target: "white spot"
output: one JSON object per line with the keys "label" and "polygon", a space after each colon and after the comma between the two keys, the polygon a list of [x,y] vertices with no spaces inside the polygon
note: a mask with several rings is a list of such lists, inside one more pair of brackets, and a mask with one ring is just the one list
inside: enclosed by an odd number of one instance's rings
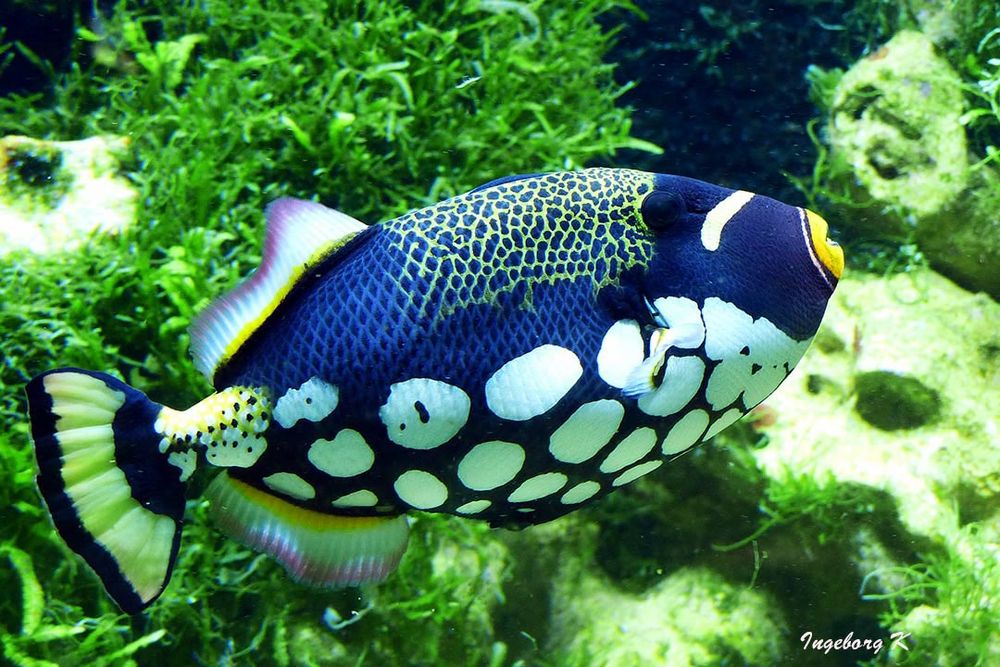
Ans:
{"label": "white spot", "polygon": [[378,502],[378,498],[371,490],[363,489],[340,497],[336,499],[332,502],[333,506],[342,508],[355,507],[374,507]]}
{"label": "white spot", "polygon": [[641,459],[651,451],[657,440],[657,435],[654,429],[647,427],[641,427],[636,429],[619,443],[610,453],[600,465],[600,471],[606,473],[615,472]]}
{"label": "white spot", "polygon": [[663,322],[669,329],[671,346],[682,349],[696,349],[703,343],[705,335],[705,329],[698,304],[689,298],[681,297],[667,297],[656,299],[653,305],[662,318]]}
{"label": "white spot", "polygon": [[368,471],[374,463],[374,452],[359,432],[351,429],[343,429],[335,436],[334,440],[318,439],[310,446],[307,456],[310,462],[319,470],[334,477],[351,477]]}
{"label": "white spot", "polygon": [[707,412],[699,408],[686,414],[671,428],[663,442],[661,448],[664,455],[668,456],[679,453],[693,446],[704,432],[709,420],[709,416]]}
{"label": "white spot", "polygon": [[301,500],[308,500],[314,498],[316,494],[314,487],[301,477],[293,473],[283,472],[278,472],[263,478],[263,482],[271,489],[287,496]]}
{"label": "white spot", "polygon": [[701,386],[705,369],[705,365],[702,359],[696,356],[668,357],[661,384],[655,390],[641,396],[637,403],[641,411],[652,416],[668,416],[681,410],[694,398]]}
{"label": "white spot", "polygon": [[390,439],[397,444],[410,448],[423,450],[435,448],[447,442],[458,433],[468,420],[470,408],[470,399],[462,389],[438,380],[423,378],[417,378],[392,384],[387,402],[380,408],[379,415],[386,427]]}
{"label": "white spot", "polygon": [[339,395],[337,387],[317,378],[313,377],[296,389],[290,389],[278,399],[273,410],[274,417],[282,427],[289,428],[302,419],[318,422],[330,415],[338,405]]}
{"label": "white spot", "polygon": [[181,482],[187,481],[194,472],[196,467],[197,455],[195,450],[191,449],[186,451],[177,451],[173,452],[167,457],[168,463],[179,468],[181,472],[179,478]]}
{"label": "white spot", "polygon": [[549,447],[552,456],[557,460],[568,463],[581,463],[591,458],[610,441],[619,428],[624,415],[624,407],[617,401],[604,399],[587,403],[579,407],[551,436]]}
{"label": "white spot", "polygon": [[721,240],[721,236],[724,226],[753,198],[754,194],[746,191],[739,190],[734,192],[721,201],[707,213],[701,231],[701,238],[703,246],[710,251],[718,250]]}
{"label": "white spot", "polygon": [[562,489],[569,480],[565,474],[554,472],[549,472],[532,477],[526,480],[507,497],[509,502],[524,502],[538,499],[552,494]]}
{"label": "white spot", "polygon": [[705,352],[708,357],[720,361],[713,370],[706,387],[706,400],[717,410],[721,410],[735,402],[742,394],[744,413],[761,402],[781,383],[805,352],[810,340],[796,341],[787,335],[765,318],[755,319],[732,304],[711,296],[707,299],[703,311],[706,328]]}
{"label": "white spot", "polygon": [[235,428],[228,428],[219,435],[218,439],[209,441],[206,446],[205,455],[207,461],[214,465],[222,467],[239,467],[248,468],[254,465],[267,448],[267,441],[263,436],[257,433],[248,433],[247,437],[243,437],[242,432]]}
{"label": "white spot", "polygon": [[616,478],[612,483],[615,488],[629,483],[647,474],[660,467],[664,462],[661,460],[653,460],[635,466],[627,470]]}
{"label": "white spot", "polygon": [[409,470],[398,477],[394,484],[394,488],[400,500],[417,509],[429,509],[441,506],[448,498],[448,489],[437,477],[425,471],[419,470]]}
{"label": "white spot", "polygon": [[743,412],[737,408],[733,408],[726,412],[713,423],[703,438],[703,440],[709,440],[723,430],[740,419],[743,415]]}
{"label": "white spot", "polygon": [[520,472],[525,460],[525,451],[519,444],[501,441],[489,441],[475,446],[465,456],[459,464],[457,470],[458,477],[465,486],[474,490],[488,490],[496,488],[512,480]]}
{"label": "white spot", "polygon": [[578,358],[571,350],[553,345],[543,345],[506,363],[490,377],[485,386],[486,399],[490,409],[499,417],[514,421],[524,421],[545,413],[557,404],[582,376],[582,367]]}
{"label": "white spot", "polygon": [[601,487],[599,483],[595,481],[585,481],[577,484],[564,493],[559,501],[564,504],[577,504],[585,501],[591,498],[599,491]]}
{"label": "white spot", "polygon": [[468,502],[456,508],[455,512],[462,514],[475,514],[481,512],[487,508],[492,504],[490,500],[481,499]]}
{"label": "white spot", "polygon": [[737,354],[745,346],[749,345],[753,323],[752,317],[734,305],[715,297],[710,297],[706,300],[702,311],[706,328],[705,352],[710,359],[721,360]]}
{"label": "white spot", "polygon": [[644,356],[644,344],[638,323],[634,320],[621,320],[614,323],[603,338],[600,350],[597,357],[598,371],[599,375],[608,385],[618,388],[623,388],[626,384],[631,372],[642,363]]}

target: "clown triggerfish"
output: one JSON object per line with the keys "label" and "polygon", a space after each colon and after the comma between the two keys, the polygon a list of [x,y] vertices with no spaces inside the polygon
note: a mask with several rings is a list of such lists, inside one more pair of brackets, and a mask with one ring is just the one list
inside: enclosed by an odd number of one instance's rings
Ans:
{"label": "clown triggerfish", "polygon": [[221,469],[206,491],[217,523],[232,537],[273,556],[299,581],[332,588],[381,581],[395,569],[407,545],[408,510],[443,512],[514,527],[551,520],[657,469],[736,421],[777,388],[806,351],[845,263],[822,218],[803,208],[681,177],[615,168],[507,177],[429,207],[371,226],[313,202],[282,198],[269,206],[262,264],[246,282],[214,303],[192,325],[193,361],[218,391],[184,411],[165,407],[107,374],[68,368],[43,373],[27,385],[39,487],[60,535],[93,568],[123,611],[137,613],[164,590],[178,552],[187,482],[198,465]]}

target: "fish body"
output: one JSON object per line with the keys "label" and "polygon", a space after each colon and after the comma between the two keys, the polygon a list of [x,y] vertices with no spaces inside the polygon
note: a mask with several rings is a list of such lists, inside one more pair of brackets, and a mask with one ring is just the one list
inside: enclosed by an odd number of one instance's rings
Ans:
{"label": "fish body", "polygon": [[212,305],[191,328],[194,363],[212,380],[217,392],[184,412],[159,405],[110,376],[67,368],[42,374],[28,386],[41,489],[62,535],[100,575],[114,598],[127,611],[141,610],[163,591],[179,545],[184,483],[198,465],[225,468],[208,487],[213,513],[223,531],[275,557],[300,581],[333,587],[382,580],[396,566],[406,544],[405,512],[416,509],[483,519],[495,526],[521,526],[554,519],[650,472],[738,420],[779,385],[808,347],[843,267],[843,254],[826,236],[826,223],[814,213],[757,195],[672,176],[613,168],[503,178],[457,197],[370,227],[314,203],[284,199],[270,206],[263,264],[247,282]]}

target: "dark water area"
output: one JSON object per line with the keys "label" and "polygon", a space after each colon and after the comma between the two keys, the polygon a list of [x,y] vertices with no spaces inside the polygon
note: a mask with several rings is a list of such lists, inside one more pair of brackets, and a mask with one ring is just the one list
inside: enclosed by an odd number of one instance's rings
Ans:
{"label": "dark water area", "polygon": [[852,51],[856,58],[875,35],[851,30],[844,19],[852,3],[834,2],[801,3],[752,1],[747,3],[641,2],[637,4],[648,18],[625,13],[604,19],[622,30],[609,60],[618,63],[615,76],[619,83],[636,82],[635,87],[621,98],[621,103],[634,107],[634,134],[658,144],[666,151],[660,156],[625,151],[618,160],[641,168],[685,175],[801,204],[802,196],[783,174],[804,175],[811,172],[817,153],[805,129],[818,112],[810,98],[806,70],[811,64],[826,67],[843,66]]}
{"label": "dark water area", "polygon": [[[93,3],[88,0],[79,0],[75,2],[26,2],[15,0],[0,0],[0,12],[3,44],[9,46],[19,43],[23,48],[12,47],[5,53],[0,50],[0,96],[12,93],[23,93],[41,89],[51,84],[49,72],[45,71],[45,64],[57,71],[68,65],[72,51],[73,39],[77,25],[87,21],[92,13]],[[25,54],[25,50],[29,51],[34,57]]]}

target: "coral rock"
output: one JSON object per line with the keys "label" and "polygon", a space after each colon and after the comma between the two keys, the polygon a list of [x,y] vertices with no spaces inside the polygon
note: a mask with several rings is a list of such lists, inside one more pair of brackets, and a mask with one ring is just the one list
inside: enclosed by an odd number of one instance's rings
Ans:
{"label": "coral rock", "polygon": [[826,316],[820,338],[844,340],[845,345],[816,344],[793,375],[767,402],[782,418],[768,431],[770,445],[756,453],[758,462],[772,480],[796,473],[845,484],[854,483],[886,491],[895,498],[901,522],[910,532],[941,544],[951,540],[963,509],[959,504],[963,497],[977,506],[1000,503],[1000,451],[996,406],[1000,404],[1000,305],[981,294],[970,294],[930,269],[886,278],[868,275],[845,276]]}
{"label": "coral rock", "polygon": [[119,156],[128,146],[129,140],[123,137],[100,136],[78,141],[60,142],[41,140],[18,136],[0,137],[0,256],[19,248],[43,254],[74,249],[94,232],[116,232],[130,225],[135,219],[138,193],[120,173],[121,167]]}
{"label": "coral rock", "polygon": [[987,167],[971,168],[962,116],[964,107],[961,78],[935,50],[929,38],[920,32],[902,31],[881,48],[856,63],[842,78],[834,93],[827,135],[836,159],[849,165],[855,187],[860,189],[854,200],[866,203],[861,210],[846,211],[841,224],[865,236],[905,238],[912,234],[932,265],[965,287],[1000,297],[1000,221],[995,214],[1000,201],[1000,178]]}
{"label": "coral rock", "polygon": [[964,108],[960,79],[947,62],[936,54],[930,41],[919,32],[903,31],[878,50],[856,63],[843,77],[834,94],[829,136],[832,146],[852,167],[860,183],[876,200],[905,208],[921,216],[934,214],[956,197],[966,186],[968,165],[965,132],[959,120]]}

